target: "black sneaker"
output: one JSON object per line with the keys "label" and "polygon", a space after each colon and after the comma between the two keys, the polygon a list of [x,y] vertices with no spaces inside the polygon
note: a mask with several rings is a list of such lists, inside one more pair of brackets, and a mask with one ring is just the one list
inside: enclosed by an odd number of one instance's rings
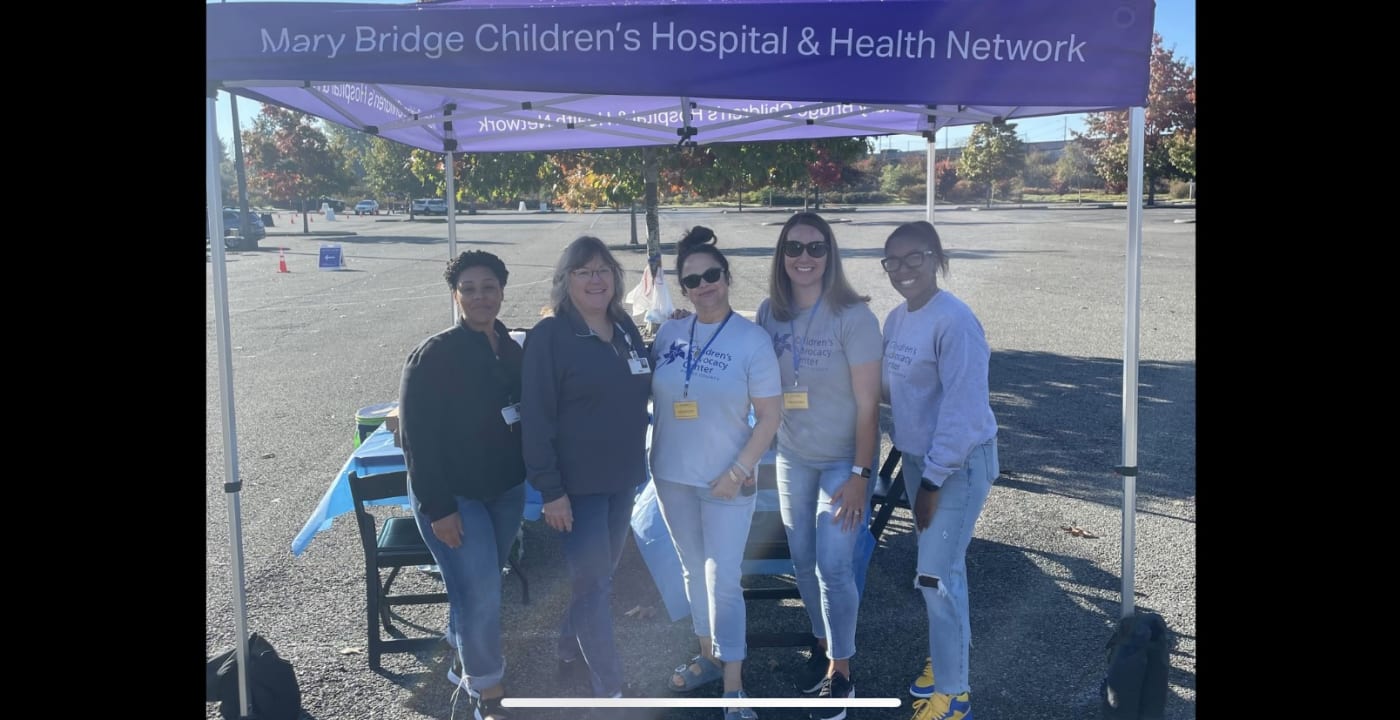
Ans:
{"label": "black sneaker", "polygon": [[510,717],[509,710],[503,707],[502,702],[504,696],[489,699],[474,697],[473,707],[475,720],[506,720]]}
{"label": "black sneaker", "polygon": [[830,665],[824,650],[817,647],[813,647],[809,658],[797,672],[795,681],[800,691],[804,694],[810,694],[817,693],[821,688],[825,679]]}
{"label": "black sneaker", "polygon": [[[855,688],[845,675],[836,670],[829,678],[824,678],[817,695],[818,699],[855,698]],[[808,720],[844,720],[847,716],[847,709],[843,707],[819,707],[810,711]]]}
{"label": "black sneaker", "polygon": [[592,694],[591,670],[581,657],[571,661],[557,660],[556,677],[559,684],[558,690],[565,696],[586,697]]}

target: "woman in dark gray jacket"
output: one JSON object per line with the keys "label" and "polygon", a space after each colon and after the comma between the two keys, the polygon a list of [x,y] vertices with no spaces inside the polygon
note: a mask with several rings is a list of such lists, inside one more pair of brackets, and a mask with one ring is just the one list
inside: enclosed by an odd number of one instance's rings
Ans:
{"label": "woman in dark gray jacket", "polygon": [[509,271],[496,255],[471,250],[450,261],[444,274],[460,316],[457,324],[424,340],[409,356],[403,370],[400,398],[400,439],[408,468],[409,496],[418,527],[441,570],[449,600],[449,640],[457,653],[448,680],[467,688],[477,720],[504,720],[509,716],[501,704],[505,666],[501,643],[501,572],[523,517],[524,477],[519,410],[523,351],[497,317]]}
{"label": "woman in dark gray jacket", "polygon": [[612,577],[621,558],[637,488],[646,481],[645,449],[651,379],[648,355],[636,325],[621,307],[622,270],[601,239],[586,236],[576,239],[564,251],[554,271],[551,298],[554,314],[532,328],[525,342],[523,424],[528,481],[542,494],[542,514],[548,526],[562,533],[561,543],[571,576],[572,598],[564,613],[557,652],[563,673],[574,678],[588,677],[595,697],[621,697],[624,688],[622,665],[614,639],[610,601]]}

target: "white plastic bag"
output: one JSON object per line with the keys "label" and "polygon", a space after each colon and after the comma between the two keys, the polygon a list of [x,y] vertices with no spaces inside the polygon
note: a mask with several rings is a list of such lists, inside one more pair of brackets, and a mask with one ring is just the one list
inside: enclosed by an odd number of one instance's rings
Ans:
{"label": "white plastic bag", "polygon": [[665,274],[663,270],[655,279],[650,308],[646,314],[646,322],[659,325],[670,319],[675,310],[668,288],[665,282]]}
{"label": "white plastic bag", "polygon": [[651,262],[644,269],[642,279],[626,296],[624,301],[632,307],[634,316],[643,316],[646,323],[660,324],[669,319],[674,310],[674,305],[664,279],[664,271],[653,275]]}

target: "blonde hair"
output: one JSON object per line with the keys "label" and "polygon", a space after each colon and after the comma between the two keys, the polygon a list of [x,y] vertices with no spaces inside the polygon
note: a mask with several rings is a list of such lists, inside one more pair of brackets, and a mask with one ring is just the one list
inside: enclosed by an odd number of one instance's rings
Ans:
{"label": "blonde hair", "polygon": [[567,290],[571,271],[581,268],[595,258],[599,258],[612,269],[613,283],[613,294],[608,307],[610,317],[619,320],[628,316],[621,303],[622,299],[623,273],[621,267],[605,244],[599,238],[592,236],[580,236],[568,245],[562,253],[554,269],[550,298],[550,308],[555,316],[563,316],[566,308],[574,307]]}

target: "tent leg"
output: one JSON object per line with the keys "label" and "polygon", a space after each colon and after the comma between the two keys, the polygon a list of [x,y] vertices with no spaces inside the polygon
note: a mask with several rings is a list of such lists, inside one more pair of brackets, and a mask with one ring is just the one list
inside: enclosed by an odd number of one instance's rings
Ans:
{"label": "tent leg", "polygon": [[1137,426],[1139,334],[1141,262],[1142,201],[1145,133],[1145,108],[1131,108],[1129,112],[1130,124],[1129,140],[1130,144],[1128,202],[1128,229],[1125,282],[1124,364],[1122,392],[1122,463],[1118,470],[1123,477],[1122,574],[1122,618],[1130,617],[1134,612],[1135,548],[1135,509],[1138,430]]}

